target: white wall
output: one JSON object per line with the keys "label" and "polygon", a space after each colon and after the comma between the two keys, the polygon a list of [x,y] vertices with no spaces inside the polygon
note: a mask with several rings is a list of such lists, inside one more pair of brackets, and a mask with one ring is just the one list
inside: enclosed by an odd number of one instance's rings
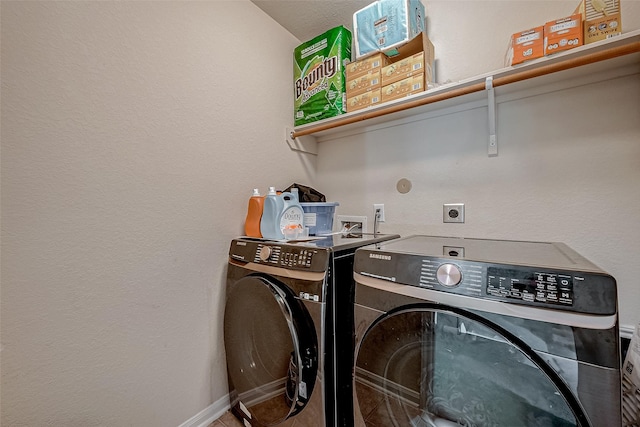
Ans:
{"label": "white wall", "polygon": [[283,142],[284,126],[292,124],[292,103],[290,95],[291,53],[298,41],[248,1],[220,2],[2,2],[2,17],[2,347],[1,422],[3,426],[177,426],[227,394],[222,328],[225,265],[230,240],[241,233],[247,201],[253,187],[286,186],[295,181],[312,182],[316,160],[291,152]]}
{"label": "white wall", "polygon": [[[498,157],[487,157],[488,126],[486,106],[468,105],[460,111],[448,110],[428,114],[411,123],[394,122],[369,132],[346,136],[329,136],[319,143],[317,186],[341,204],[336,213],[347,215],[367,215],[372,224],[374,203],[384,203],[386,220],[379,230],[403,235],[423,234],[565,242],[618,280],[621,324],[632,329],[640,320],[640,221],[640,67],[636,65],[632,75],[539,95],[527,92],[522,99],[498,97]],[[574,10],[564,2],[512,1],[425,1],[429,18],[429,34],[435,44],[439,82],[456,81],[502,68],[506,41],[511,33],[560,16],[563,10]],[[442,204],[462,201],[466,206],[465,224],[442,224]],[[640,2],[623,1],[623,27],[628,30],[640,29]],[[401,178],[408,178],[414,186],[408,194],[397,193],[396,184]]]}

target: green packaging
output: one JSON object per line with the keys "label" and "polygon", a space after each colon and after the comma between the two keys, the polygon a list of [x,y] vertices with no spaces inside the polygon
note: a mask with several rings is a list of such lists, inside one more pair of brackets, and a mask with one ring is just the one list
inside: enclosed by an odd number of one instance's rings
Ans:
{"label": "green packaging", "polygon": [[338,26],[298,46],[294,50],[294,125],[297,126],[336,116],[346,112],[346,97],[345,66],[351,59],[351,46],[352,36],[350,31],[342,26]]}

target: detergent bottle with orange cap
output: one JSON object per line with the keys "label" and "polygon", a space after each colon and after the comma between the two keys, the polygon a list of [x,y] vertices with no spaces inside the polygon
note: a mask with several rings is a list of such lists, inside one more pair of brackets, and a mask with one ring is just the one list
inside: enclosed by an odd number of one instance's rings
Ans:
{"label": "detergent bottle with orange cap", "polygon": [[258,188],[253,189],[253,194],[249,200],[248,204],[247,215],[245,221],[245,235],[251,237],[262,237],[260,229],[262,215],[263,213],[264,203],[265,197],[260,195]]}

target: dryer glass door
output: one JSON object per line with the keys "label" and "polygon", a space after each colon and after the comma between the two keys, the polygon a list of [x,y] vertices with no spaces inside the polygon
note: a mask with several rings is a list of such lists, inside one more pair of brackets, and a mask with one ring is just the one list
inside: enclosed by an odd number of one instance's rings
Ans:
{"label": "dryer glass door", "polygon": [[555,373],[539,356],[507,331],[486,321],[475,314],[454,308],[447,310],[431,305],[406,308],[383,316],[370,326],[357,350],[355,387],[360,416],[356,415],[357,422],[369,426],[501,426],[548,426],[563,427],[587,425],[586,418],[572,393]]}
{"label": "dryer glass door", "polygon": [[317,339],[310,315],[303,305],[284,284],[272,278],[257,275],[244,277],[231,286],[228,292],[225,310],[224,334],[228,373],[232,392],[232,401],[239,400],[242,404],[261,425],[276,425],[303,409],[313,390],[317,373]]}

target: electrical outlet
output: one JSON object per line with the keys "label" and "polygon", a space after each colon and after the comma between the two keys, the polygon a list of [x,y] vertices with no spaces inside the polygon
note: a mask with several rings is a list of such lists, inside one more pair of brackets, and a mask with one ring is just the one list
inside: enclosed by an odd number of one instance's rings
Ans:
{"label": "electrical outlet", "polygon": [[377,213],[379,209],[379,213],[378,222],[385,222],[384,204],[375,204],[373,205],[374,209],[374,218],[375,220],[376,211]]}
{"label": "electrical outlet", "polygon": [[358,216],[338,215],[337,217],[339,225],[339,230],[344,230],[344,229],[359,233],[367,233],[367,216]]}
{"label": "electrical outlet", "polygon": [[443,204],[443,223],[465,223],[465,218],[464,203],[453,203],[451,204]]}

